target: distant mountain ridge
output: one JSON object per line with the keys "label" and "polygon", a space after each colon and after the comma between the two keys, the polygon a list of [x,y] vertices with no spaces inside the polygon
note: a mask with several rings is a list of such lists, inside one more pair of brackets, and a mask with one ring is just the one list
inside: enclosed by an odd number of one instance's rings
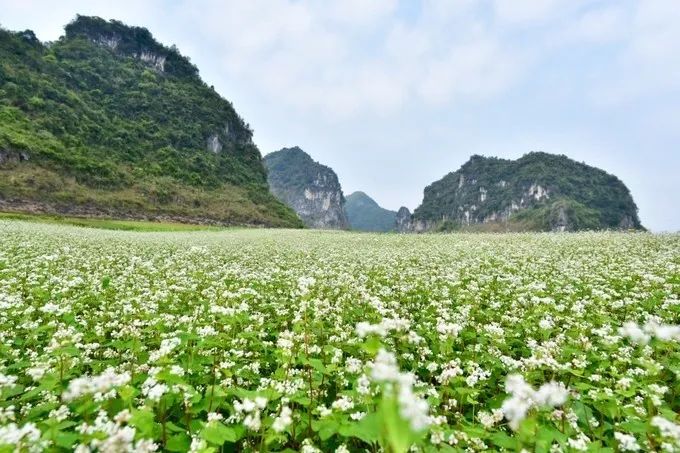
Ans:
{"label": "distant mountain ridge", "polygon": [[352,230],[378,232],[386,232],[395,230],[395,226],[396,212],[383,208],[364,192],[356,191],[346,197],[345,209],[350,226]]}
{"label": "distant mountain ridge", "polygon": [[231,104],[200,79],[197,68],[173,46],[167,47],[157,42],[147,29],[94,17],[79,16],[65,27],[65,36],[48,45],[41,43],[32,31],[14,32],[0,30],[0,208],[6,209],[138,218],[171,218],[184,221],[298,227],[302,224],[293,211],[278,201],[269,193],[261,154],[252,141],[252,131]]}
{"label": "distant mountain ridge", "polygon": [[628,189],[617,177],[597,168],[575,161],[563,155],[557,155],[541,152],[531,152],[516,160],[510,160],[474,155],[458,170],[448,174],[425,188],[423,202],[411,215],[405,207],[401,209],[398,216],[398,231],[421,231],[471,229],[494,230],[502,229],[544,231],[564,231],[610,229],[642,229],[636,206]]}
{"label": "distant mountain ridge", "polygon": [[307,227],[325,229],[348,229],[349,225],[345,212],[345,199],[336,173],[330,168],[315,161],[305,152],[297,146],[290,148],[284,148],[266,155],[264,160],[268,173],[268,182],[272,194],[295,211]]}

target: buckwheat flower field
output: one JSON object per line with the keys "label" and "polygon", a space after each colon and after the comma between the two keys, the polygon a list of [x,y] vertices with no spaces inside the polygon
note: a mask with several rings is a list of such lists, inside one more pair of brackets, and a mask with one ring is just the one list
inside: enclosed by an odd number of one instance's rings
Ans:
{"label": "buckwheat flower field", "polygon": [[500,451],[680,451],[680,235],[655,235],[643,233],[388,235],[309,231],[245,230],[159,233],[121,232],[5,221],[0,222],[0,452],[76,451],[133,452],[164,451]]}

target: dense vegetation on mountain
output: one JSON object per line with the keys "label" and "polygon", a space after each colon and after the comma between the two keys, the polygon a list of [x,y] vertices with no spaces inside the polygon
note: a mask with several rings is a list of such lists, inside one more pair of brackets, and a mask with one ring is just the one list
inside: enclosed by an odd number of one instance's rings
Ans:
{"label": "dense vegetation on mountain", "polygon": [[0,29],[0,206],[11,208],[138,217],[162,217],[277,226],[301,226],[300,221],[291,210],[272,197],[267,188],[266,174],[259,150],[251,141],[252,131],[230,104],[200,79],[196,67],[174,47],[168,48],[156,42],[148,30],[98,18],[79,16],[65,28],[66,34],[56,42],[43,44],[29,31],[15,33]]}
{"label": "dense vegetation on mountain", "polygon": [[345,210],[351,229],[361,231],[387,232],[395,230],[395,222],[396,212],[385,209],[380,206],[364,192],[358,191],[346,196]]}
{"label": "dense vegetation on mountain", "polygon": [[344,211],[345,199],[337,176],[332,169],[315,161],[299,147],[292,147],[273,152],[263,158],[268,171],[268,180],[271,192],[280,200],[295,210],[306,226],[313,228],[342,229],[348,229],[349,225]]}
{"label": "dense vegetation on mountain", "polygon": [[566,156],[537,152],[532,152],[515,161],[474,155],[458,170],[449,174],[425,188],[423,203],[413,213],[412,228],[416,230],[453,229],[464,227],[492,229],[500,225],[505,228],[525,230],[573,230],[617,228],[641,228],[636,206],[626,186],[616,177],[604,171],[570,159]]}

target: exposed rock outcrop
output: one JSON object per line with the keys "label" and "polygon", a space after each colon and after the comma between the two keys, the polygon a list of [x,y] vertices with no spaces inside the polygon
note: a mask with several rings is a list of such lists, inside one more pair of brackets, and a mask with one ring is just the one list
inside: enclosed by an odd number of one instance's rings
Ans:
{"label": "exposed rock outcrop", "polygon": [[271,192],[280,200],[292,208],[304,222],[307,227],[325,229],[349,229],[349,224],[344,209],[345,201],[339,181],[334,171],[330,168],[314,161],[310,156],[298,147],[282,149],[264,156],[264,162],[268,172],[268,180]]}
{"label": "exposed rock outcrop", "polygon": [[616,177],[596,168],[572,160],[562,155],[553,155],[541,152],[532,152],[515,161],[474,155],[458,170],[425,188],[423,203],[414,212],[410,219],[410,231],[448,230],[462,228],[493,229],[570,231],[589,229],[642,229],[637,213],[637,208],[626,186]]}
{"label": "exposed rock outcrop", "polygon": [[166,73],[181,76],[198,76],[198,69],[173,46],[166,47],[157,42],[146,28],[128,26],[117,20],[106,21],[97,17],[77,16],[75,20],[65,27],[66,37],[72,39],[82,37],[119,55],[134,58],[142,62],[147,66],[160,73]]}
{"label": "exposed rock outcrop", "polygon": [[397,212],[395,219],[395,228],[397,232],[407,232],[411,231],[412,227],[412,215],[410,211],[407,207],[401,207]]}
{"label": "exposed rock outcrop", "polygon": [[0,166],[4,165],[17,163],[30,160],[30,157],[27,151],[18,151],[6,149],[7,150],[0,149]]}

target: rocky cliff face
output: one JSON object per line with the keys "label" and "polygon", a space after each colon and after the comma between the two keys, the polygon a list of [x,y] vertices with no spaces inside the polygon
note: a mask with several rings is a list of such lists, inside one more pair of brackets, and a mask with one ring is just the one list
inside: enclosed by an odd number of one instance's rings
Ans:
{"label": "rocky cliff face", "polygon": [[410,211],[407,207],[401,207],[397,212],[395,219],[395,230],[401,233],[408,232],[412,231],[412,215]]}
{"label": "rocky cliff face", "polygon": [[[565,156],[534,152],[514,161],[480,156],[474,156],[458,170],[425,188],[423,203],[414,212],[410,219],[410,231],[446,230],[464,228],[487,229],[539,230],[568,231],[590,229],[622,229],[641,228],[636,206],[626,186],[616,177],[596,168],[571,160]],[[404,218],[403,225],[409,223]]]}
{"label": "rocky cliff face", "polygon": [[325,229],[349,229],[349,224],[344,210],[345,200],[337,176],[332,169],[316,162],[306,153],[298,147],[285,148],[267,155],[263,159],[268,171],[268,180],[271,192],[278,199],[292,208],[303,221],[307,227]]}

